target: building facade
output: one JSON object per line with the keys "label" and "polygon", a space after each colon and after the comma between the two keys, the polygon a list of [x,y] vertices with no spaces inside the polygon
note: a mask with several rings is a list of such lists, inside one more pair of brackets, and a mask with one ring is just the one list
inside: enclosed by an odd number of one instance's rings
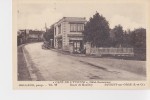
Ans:
{"label": "building facade", "polygon": [[19,45],[23,44],[27,42],[28,38],[29,31],[25,29],[24,30],[22,29],[23,30],[18,30],[17,33],[17,45]]}
{"label": "building facade", "polygon": [[17,44],[20,45],[25,43],[34,42],[38,42],[43,41],[43,37],[44,31],[35,30],[31,30],[23,29],[25,30],[21,29],[23,30],[18,30],[17,33]]}
{"label": "building facade", "polygon": [[59,20],[59,21],[54,24],[54,48],[61,49],[65,51],[75,52],[76,53],[80,53],[83,48],[83,36],[82,32],[84,31],[84,26],[86,22],[86,19],[85,18],[77,17],[63,17],[63,18]]}
{"label": "building facade", "polygon": [[44,31],[34,30],[29,30],[28,38],[28,42],[39,42],[43,40],[43,37]]}

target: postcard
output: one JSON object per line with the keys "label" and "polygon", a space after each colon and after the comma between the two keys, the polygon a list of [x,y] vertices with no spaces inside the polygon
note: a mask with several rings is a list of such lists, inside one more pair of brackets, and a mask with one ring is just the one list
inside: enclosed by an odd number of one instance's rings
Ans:
{"label": "postcard", "polygon": [[148,44],[150,35],[150,24],[147,22],[150,22],[150,0],[13,0],[12,16],[13,26],[12,24],[13,48],[13,84],[13,88],[16,89],[149,89],[150,85],[150,72],[149,53],[150,49]]}

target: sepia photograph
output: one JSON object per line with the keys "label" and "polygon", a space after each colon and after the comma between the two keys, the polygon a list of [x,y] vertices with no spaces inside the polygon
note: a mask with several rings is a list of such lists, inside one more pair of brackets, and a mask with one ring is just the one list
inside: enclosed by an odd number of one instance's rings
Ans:
{"label": "sepia photograph", "polygon": [[120,0],[124,2],[115,1],[117,2],[112,2],[109,0],[106,2],[102,2],[102,0],[58,0],[15,0],[15,16],[15,33],[13,33],[16,42],[12,42],[16,45],[16,51],[15,56],[16,65],[14,69],[16,69],[14,77],[16,77],[16,82],[39,82],[48,81],[46,82],[55,81],[97,81],[101,82],[110,81],[116,81],[120,82],[125,81],[131,82],[129,81],[142,81],[146,82],[148,77],[147,70],[147,14],[147,9],[148,5],[146,1],[140,2],[128,2]]}

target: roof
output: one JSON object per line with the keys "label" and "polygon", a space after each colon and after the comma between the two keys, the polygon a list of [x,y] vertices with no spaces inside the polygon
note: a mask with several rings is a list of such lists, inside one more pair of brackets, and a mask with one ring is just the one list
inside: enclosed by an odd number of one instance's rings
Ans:
{"label": "roof", "polygon": [[63,22],[80,22],[84,23],[87,22],[86,18],[85,17],[64,17],[57,22],[55,24]]}
{"label": "roof", "polygon": [[71,22],[75,22],[73,21],[78,22],[76,21],[82,22],[86,22],[86,21],[85,17],[63,17],[64,21]]}
{"label": "roof", "polygon": [[43,34],[44,31],[35,30],[31,30],[30,29],[29,34]]}

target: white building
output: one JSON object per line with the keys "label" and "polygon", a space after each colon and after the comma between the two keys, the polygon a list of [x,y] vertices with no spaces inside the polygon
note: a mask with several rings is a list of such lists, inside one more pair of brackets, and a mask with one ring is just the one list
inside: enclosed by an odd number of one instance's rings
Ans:
{"label": "white building", "polygon": [[76,52],[80,53],[80,52],[83,48],[83,36],[82,31],[83,33],[85,22],[86,24],[86,20],[85,18],[77,17],[63,17],[63,18],[59,20],[59,21],[54,24],[54,48],[56,48],[61,49],[65,51]]}

